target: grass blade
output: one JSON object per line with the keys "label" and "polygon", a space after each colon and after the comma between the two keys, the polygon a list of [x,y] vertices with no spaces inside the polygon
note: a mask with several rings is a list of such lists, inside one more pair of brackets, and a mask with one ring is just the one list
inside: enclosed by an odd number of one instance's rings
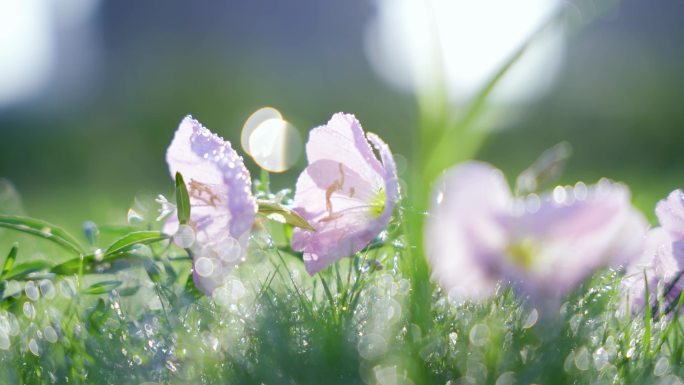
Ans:
{"label": "grass blade", "polygon": [[40,220],[28,217],[5,215],[0,215],[0,226],[40,237],[51,241],[77,254],[83,253],[83,249],[74,237],[61,228],[50,223]]}

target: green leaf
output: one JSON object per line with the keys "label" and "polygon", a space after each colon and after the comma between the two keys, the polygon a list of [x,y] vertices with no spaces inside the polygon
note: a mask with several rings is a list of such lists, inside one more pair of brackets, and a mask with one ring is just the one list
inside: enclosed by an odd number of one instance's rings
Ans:
{"label": "green leaf", "polygon": [[104,256],[107,257],[138,244],[147,244],[157,242],[168,238],[168,236],[158,231],[136,231],[128,234],[116,241],[105,251]]}
{"label": "green leaf", "polygon": [[3,280],[16,280],[24,277],[32,273],[40,271],[49,269],[52,264],[46,261],[38,260],[15,265],[5,276],[3,273]]}
{"label": "green leaf", "polygon": [[1,273],[0,274],[0,278],[5,277],[13,266],[18,252],[18,245],[15,243],[11,249],[5,261],[4,266]]}
{"label": "green leaf", "polygon": [[141,286],[137,284],[137,286],[128,287],[124,288],[118,290],[119,295],[123,297],[135,295],[139,290]]}
{"label": "green leaf", "polygon": [[185,183],[181,174],[178,171],[175,176],[175,186],[177,209],[177,213],[178,219],[180,224],[187,224],[189,220],[190,216],[190,208],[189,195]]}
{"label": "green leaf", "polygon": [[110,281],[102,281],[94,284],[83,290],[83,294],[97,295],[106,293],[110,292],[118,287],[122,284],[122,281],[117,281],[114,280]]}
{"label": "green leaf", "polygon": [[[83,257],[83,274],[100,273],[111,273],[127,267],[126,265],[122,266],[115,266],[115,262],[123,261],[130,262],[129,265],[137,261],[141,261],[145,258],[132,252],[119,252],[102,259],[98,261],[93,254]],[[59,275],[65,275],[76,274],[79,272],[81,261],[80,256],[66,261],[55,266],[50,271],[53,273]]]}
{"label": "green leaf", "polygon": [[27,217],[7,215],[0,215],[0,227],[5,227],[40,237],[56,243],[65,248],[78,254],[82,253],[83,249],[75,238],[64,230],[54,225],[44,221]]}
{"label": "green leaf", "polygon": [[281,205],[281,204],[269,201],[259,200],[258,203],[258,212],[270,219],[282,223],[287,224],[311,231],[316,231],[307,221],[294,211]]}

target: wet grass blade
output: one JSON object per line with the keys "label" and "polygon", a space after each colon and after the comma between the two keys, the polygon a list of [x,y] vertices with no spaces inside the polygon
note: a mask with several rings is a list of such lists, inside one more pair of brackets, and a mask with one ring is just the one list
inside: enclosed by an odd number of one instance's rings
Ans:
{"label": "wet grass blade", "polygon": [[137,232],[133,232],[126,235],[113,243],[104,253],[105,257],[110,256],[118,252],[123,251],[135,245],[152,243],[164,240],[168,238],[168,236],[158,231],[139,231]]}
{"label": "wet grass blade", "polygon": [[77,240],[67,232],[61,228],[50,223],[40,220],[28,217],[5,215],[0,215],[0,226],[40,237],[51,241],[77,254],[83,253],[83,249]]}

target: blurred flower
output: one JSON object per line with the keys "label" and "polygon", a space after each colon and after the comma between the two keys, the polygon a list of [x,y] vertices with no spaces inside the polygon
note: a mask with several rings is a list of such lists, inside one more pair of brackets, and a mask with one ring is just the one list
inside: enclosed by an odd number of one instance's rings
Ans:
{"label": "blurred flower", "polygon": [[[178,171],[182,174],[186,182],[191,205],[190,228],[185,225],[179,227],[175,216],[170,217],[165,226],[164,231],[171,234],[179,233],[189,241],[193,256],[193,276],[196,286],[207,294],[211,294],[216,287],[222,284],[225,276],[245,255],[248,238],[257,210],[256,201],[251,192],[251,178],[241,159],[231,147],[230,143],[208,130],[188,115],[181,123],[167,151],[166,159],[172,176]],[[187,237],[189,230],[192,230],[194,237]]]}
{"label": "blurred flower", "polygon": [[646,284],[648,284],[649,300],[649,306],[657,310],[658,298],[662,299],[663,310],[670,311],[677,303],[684,287],[681,277],[684,260],[684,194],[679,190],[675,190],[657,204],[655,211],[661,226],[650,230],[647,235],[645,250],[640,259],[628,267],[626,275],[622,283],[622,288],[626,292],[630,307],[632,311],[642,311],[646,303]]}
{"label": "blurred flower", "polygon": [[[292,249],[304,252],[304,261],[308,272],[312,275],[337,260],[361,250],[388,225],[399,191],[395,162],[388,146],[378,137],[371,133],[365,135],[359,122],[352,114],[336,113],[327,124],[313,129],[305,146],[309,165],[298,178],[294,200],[295,210],[317,230],[313,232],[295,228],[292,239]],[[380,155],[379,161],[368,143],[371,142]]]}
{"label": "blurred flower", "polygon": [[501,172],[488,164],[477,162],[467,162],[451,169],[438,182],[425,230],[425,252],[432,269],[432,275],[453,297],[479,300],[494,294],[497,282],[512,283],[516,289],[536,299],[554,300],[575,287],[598,267],[629,262],[641,253],[646,224],[644,218],[629,202],[629,191],[625,186],[604,180],[593,186],[587,187],[581,182],[573,187],[556,186],[552,194],[541,196],[531,194],[525,197],[513,197]]}

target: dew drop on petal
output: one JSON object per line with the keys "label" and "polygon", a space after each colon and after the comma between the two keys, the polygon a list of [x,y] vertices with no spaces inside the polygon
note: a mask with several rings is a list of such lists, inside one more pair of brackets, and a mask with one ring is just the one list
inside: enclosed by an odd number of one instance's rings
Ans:
{"label": "dew drop on petal", "polygon": [[180,225],[176,233],[174,234],[173,239],[174,244],[180,248],[186,249],[191,247],[195,241],[195,231],[191,226],[187,224],[182,224],[184,225]]}
{"label": "dew drop on petal", "polygon": [[232,263],[238,263],[242,255],[242,249],[238,241],[231,237],[227,237],[215,246],[214,248],[219,257],[223,262],[231,264]]}
{"label": "dew drop on petal", "polygon": [[204,277],[211,276],[214,271],[214,262],[210,258],[204,257],[199,257],[195,262],[194,266],[195,270],[199,276]]}
{"label": "dew drop on petal", "polygon": [[35,282],[31,281],[27,281],[24,287],[24,290],[28,298],[33,301],[37,301],[39,299],[40,295],[38,288],[35,283]]}
{"label": "dew drop on petal", "polygon": [[555,203],[558,204],[563,204],[566,202],[567,196],[567,192],[563,186],[556,186],[553,190],[552,194],[552,198]]}

